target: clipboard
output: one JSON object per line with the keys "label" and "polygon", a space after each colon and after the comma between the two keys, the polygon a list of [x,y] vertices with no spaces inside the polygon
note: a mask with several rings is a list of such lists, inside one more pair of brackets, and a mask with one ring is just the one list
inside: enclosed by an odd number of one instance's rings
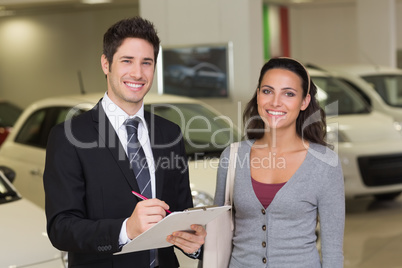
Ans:
{"label": "clipboard", "polygon": [[185,210],[181,212],[174,212],[170,214],[146,231],[127,244],[123,246],[121,251],[113,254],[116,255],[145,250],[168,247],[173,245],[166,241],[167,236],[176,231],[192,231],[190,227],[193,224],[205,225],[206,224],[217,217],[224,212],[229,210],[232,206],[220,206],[218,207],[198,207]]}

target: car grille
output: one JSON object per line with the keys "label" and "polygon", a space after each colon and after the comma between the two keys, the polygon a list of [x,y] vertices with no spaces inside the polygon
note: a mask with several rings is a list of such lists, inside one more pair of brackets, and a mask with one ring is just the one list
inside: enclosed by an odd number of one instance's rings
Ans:
{"label": "car grille", "polygon": [[370,156],[363,157],[359,157],[358,160],[360,172],[362,176],[364,184],[367,186],[379,186],[397,184],[402,184],[402,154],[398,154],[396,155]]}

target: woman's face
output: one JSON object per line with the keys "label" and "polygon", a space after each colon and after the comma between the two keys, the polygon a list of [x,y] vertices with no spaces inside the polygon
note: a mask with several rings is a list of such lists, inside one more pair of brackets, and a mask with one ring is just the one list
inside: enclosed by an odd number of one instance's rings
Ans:
{"label": "woman's face", "polygon": [[269,69],[264,75],[259,88],[257,90],[257,97],[258,113],[265,123],[267,127],[278,129],[291,129],[292,131],[296,131],[296,120],[300,111],[306,109],[310,101],[310,95],[303,99],[302,79],[294,72],[284,69]]}

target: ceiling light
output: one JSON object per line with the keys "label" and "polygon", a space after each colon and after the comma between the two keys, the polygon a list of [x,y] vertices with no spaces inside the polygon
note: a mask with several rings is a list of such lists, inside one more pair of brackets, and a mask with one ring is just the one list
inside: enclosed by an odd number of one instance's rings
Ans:
{"label": "ceiling light", "polygon": [[99,4],[110,3],[113,1],[111,0],[81,0],[82,3],[87,4]]}
{"label": "ceiling light", "polygon": [[0,17],[8,16],[12,16],[15,15],[15,11],[0,9]]}
{"label": "ceiling light", "polygon": [[314,2],[312,0],[294,0],[291,2],[299,4],[301,3],[305,3]]}

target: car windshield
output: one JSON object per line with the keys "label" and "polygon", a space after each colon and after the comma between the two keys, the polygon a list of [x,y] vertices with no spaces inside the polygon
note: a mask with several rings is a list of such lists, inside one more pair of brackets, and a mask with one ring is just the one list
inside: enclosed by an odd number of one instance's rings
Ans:
{"label": "car windshield", "polygon": [[9,202],[16,200],[20,198],[16,191],[14,189],[12,185],[6,178],[3,172],[1,170],[0,172],[0,204],[6,203]]}
{"label": "car windshield", "polygon": [[402,107],[402,75],[373,75],[371,76],[362,76],[363,79],[373,86],[373,87],[379,94],[386,103],[391,106],[398,107]]}
{"label": "car windshield", "polygon": [[6,102],[0,102],[0,127],[12,127],[22,112],[22,109],[10,103]]}
{"label": "car windshield", "polygon": [[179,103],[174,104],[152,104],[145,105],[145,110],[152,112],[173,122],[180,126],[183,133],[187,155],[196,158],[203,156],[219,156],[222,151],[231,143],[240,139],[239,134],[228,117],[216,114],[207,108],[199,104]]}
{"label": "car windshield", "polygon": [[319,88],[317,95],[317,98],[321,106],[325,111],[327,115],[344,115],[355,114],[368,113],[370,112],[367,104],[350,86],[338,79],[330,77],[322,77],[318,76],[316,77],[312,77],[312,79]]}

